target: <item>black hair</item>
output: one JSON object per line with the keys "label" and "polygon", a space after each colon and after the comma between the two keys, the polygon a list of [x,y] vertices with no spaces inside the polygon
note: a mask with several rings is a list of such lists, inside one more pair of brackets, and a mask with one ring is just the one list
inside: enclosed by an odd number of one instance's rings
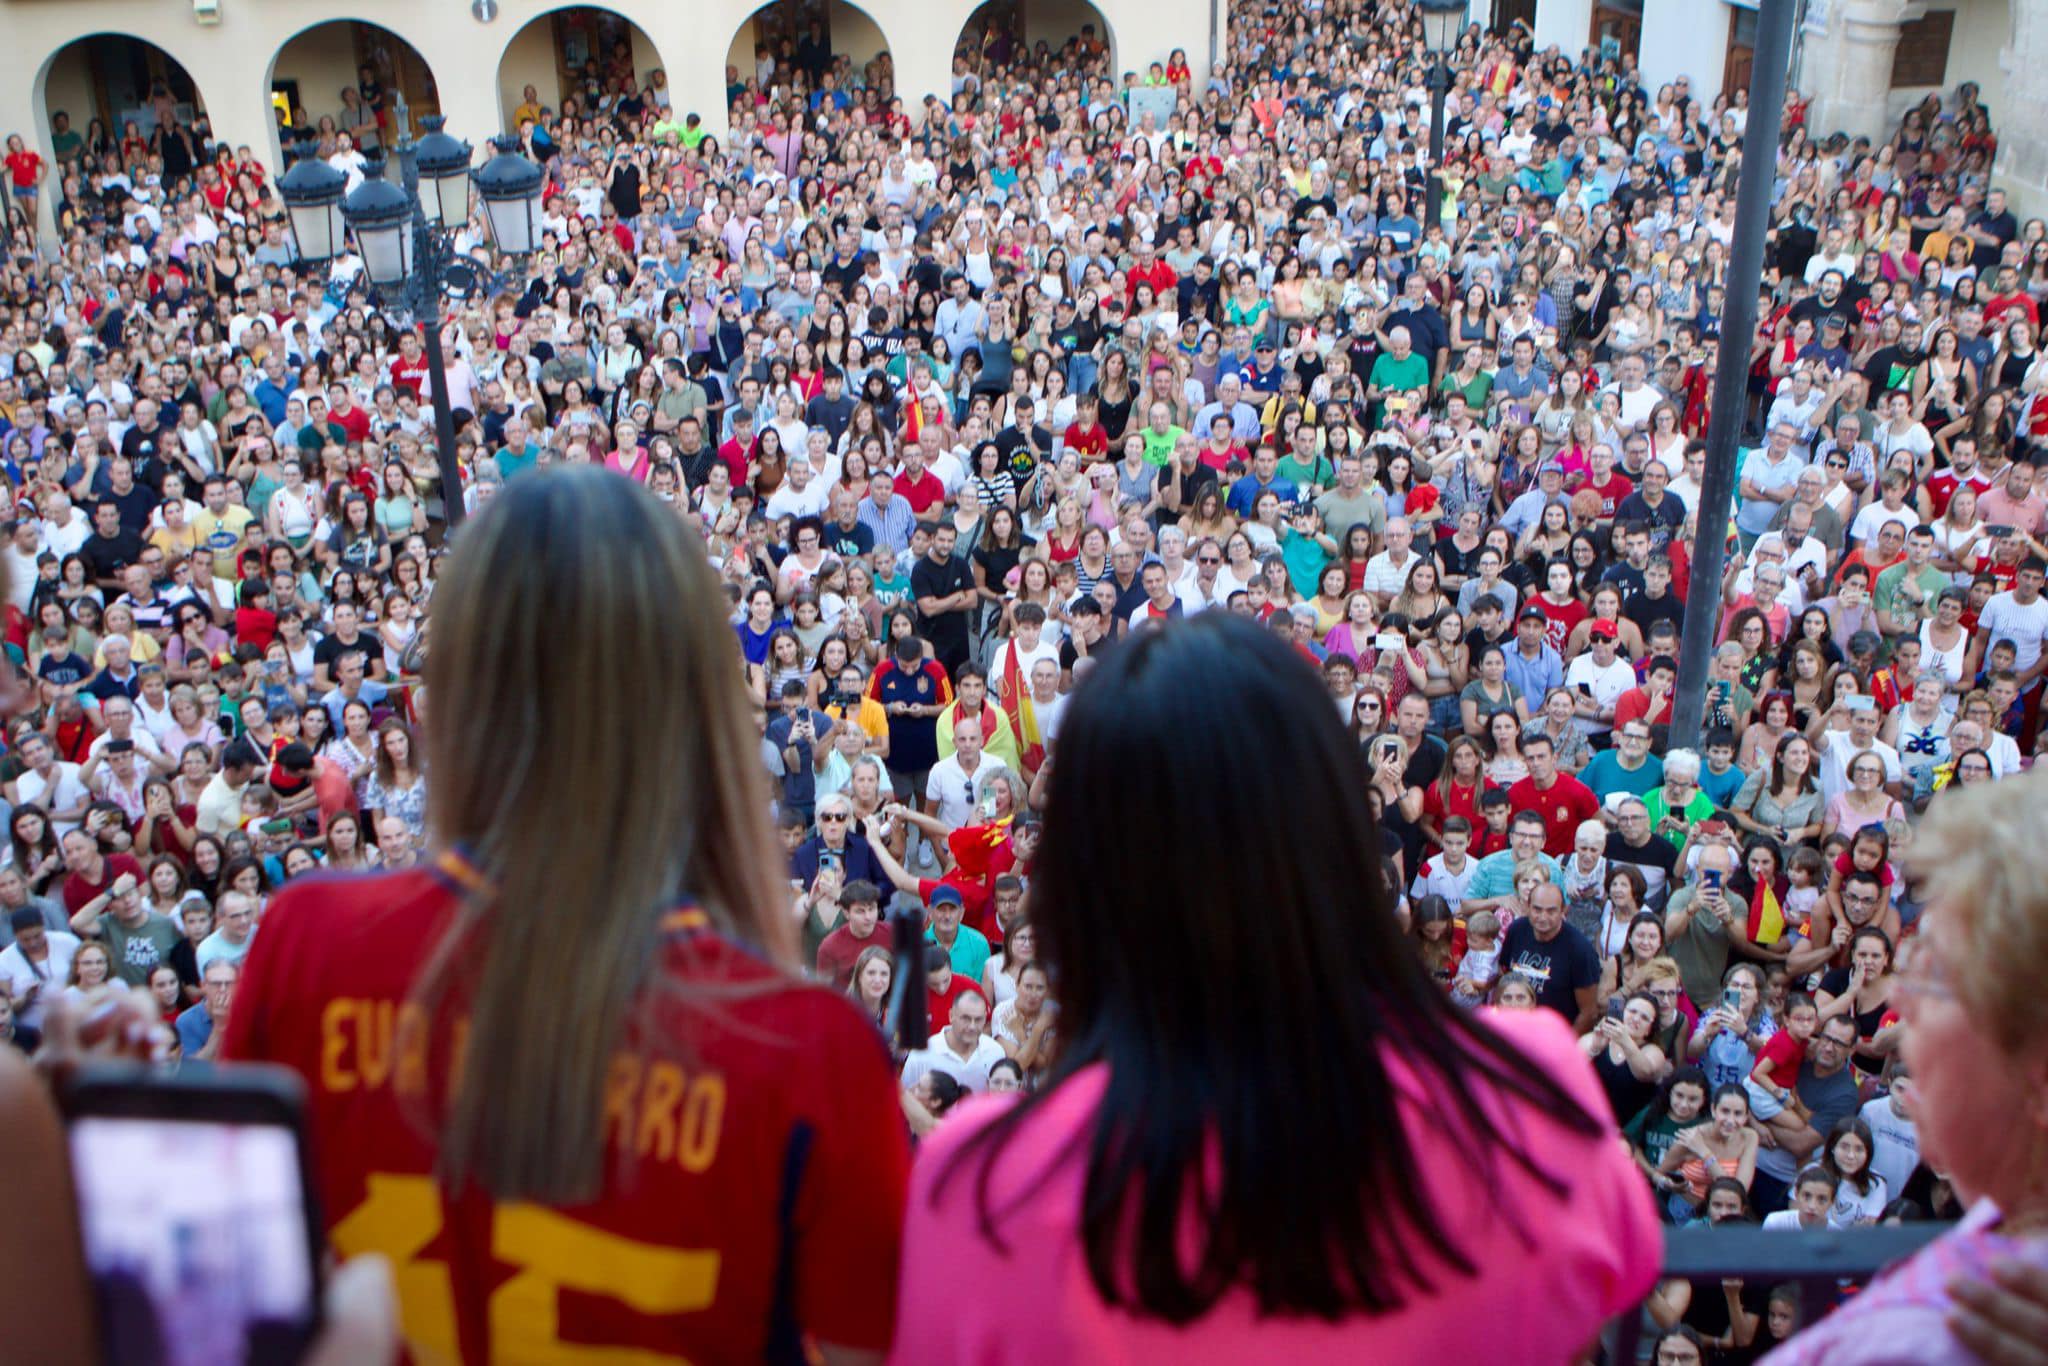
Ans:
{"label": "black hair", "polygon": [[[1070,1150],[1086,1167],[1079,1229],[1093,1286],[1106,1303],[1173,1324],[1193,1322],[1235,1289],[1249,1289],[1263,1313],[1334,1317],[1395,1310],[1439,1283],[1481,1272],[1418,1178],[1418,1142],[1484,1145],[1562,1201],[1570,1190],[1553,1159],[1489,1141],[1500,1129],[1486,1102],[1494,1097],[1539,1111],[1589,1144],[1610,1128],[1480,1016],[1456,1009],[1404,946],[1378,866],[1380,841],[1367,805],[1367,784],[1318,674],[1289,646],[1235,614],[1208,613],[1139,635],[1102,658],[1071,697],[1031,889],[1040,955],[1060,981],[1062,1050],[1043,1086],[971,1137],[936,1178],[935,1197],[966,1170],[974,1182],[980,1235],[1003,1247],[991,1185],[995,1163],[1038,1108],[1074,1082],[1102,1086],[1089,1133]],[[1291,812],[1243,843],[1183,838],[1221,820],[1225,792],[1234,808]],[[1184,716],[1226,709],[1244,723],[1218,732],[1184,726]],[[1496,1207],[1525,1242],[1534,1243],[1536,1210]],[[1397,1102],[1392,1057],[1415,1075],[1414,1102]],[[1472,1172],[1475,1199],[1498,1193],[1498,1173]],[[1187,811],[1188,792],[1209,793],[1210,810]],[[1124,889],[1148,890],[1127,908]]]}
{"label": "black hair", "polygon": [[1702,1099],[1701,1111],[1703,1116],[1708,1109],[1706,1101],[1709,1085],[1704,1069],[1696,1063],[1675,1070],[1666,1076],[1645,1108],[1643,1116],[1646,1122],[1652,1123],[1668,1118],[1671,1094],[1678,1086],[1690,1084],[1699,1088]]}

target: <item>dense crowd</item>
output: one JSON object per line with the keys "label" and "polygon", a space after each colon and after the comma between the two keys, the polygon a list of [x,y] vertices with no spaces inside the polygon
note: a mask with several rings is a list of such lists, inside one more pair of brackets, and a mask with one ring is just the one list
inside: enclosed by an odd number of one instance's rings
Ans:
{"label": "dense crowd", "polygon": [[[903,1065],[905,1122],[927,1135],[963,1093],[1030,1088],[1055,1054],[1059,1005],[1029,923],[1030,867],[1068,690],[1132,634],[1208,610],[1250,615],[1318,668],[1369,772],[1386,876],[1421,959],[1459,1004],[1552,1009],[1569,1019],[1668,1218],[1823,1227],[1952,1213],[1957,1196],[1920,1164],[1896,1025],[1921,897],[1900,866],[1917,814],[1949,788],[2009,778],[2040,752],[2048,458],[2047,227],[2017,220],[1988,174],[1997,135],[1973,85],[1927,99],[1881,147],[1829,136],[1788,100],[1757,335],[1720,336],[1745,92],[1701,103],[1683,79],[1651,90],[1618,58],[1535,50],[1526,29],[1460,39],[1436,206],[1418,21],[1401,5],[1333,0],[1309,12],[1234,4],[1228,60],[1200,74],[1181,55],[1120,77],[1092,29],[1056,48],[978,31],[956,63],[951,101],[898,97],[886,54],[859,67],[813,40],[782,42],[730,77],[731,137],[716,139],[664,81],[638,86],[626,51],[591,58],[559,105],[520,104],[519,141],[548,171],[545,245],[503,293],[455,300],[444,338],[462,489],[442,486],[421,336],[363,285],[359,260],[298,264],[270,167],[191,128],[58,130],[58,166],[9,138],[13,251],[0,270],[0,472],[9,493],[7,651],[37,694],[6,735],[5,1030],[32,1041],[46,1000],[134,982],[156,993],[188,1056],[206,1057],[272,890],[318,869],[409,866],[427,845],[416,676],[449,513],[551,462],[603,464],[651,487],[695,532],[725,582],[808,959],[879,1019],[897,973],[923,977],[933,1034]],[[1721,583],[1691,577],[1715,356],[1725,341],[1750,356],[1731,551]],[[1649,1305],[1675,1345],[1738,1361],[1794,1328],[1791,1298],[1677,1282]],[[319,155],[356,177],[394,134],[388,94],[370,69],[315,126]],[[1695,746],[1669,736],[1685,602],[1714,598],[1705,732]],[[881,917],[900,898],[929,912],[925,961],[897,962]],[[1126,117],[1126,91],[1171,87],[1173,115]],[[54,248],[27,226],[41,196],[54,200]],[[1188,716],[1189,732],[1262,718]]]}

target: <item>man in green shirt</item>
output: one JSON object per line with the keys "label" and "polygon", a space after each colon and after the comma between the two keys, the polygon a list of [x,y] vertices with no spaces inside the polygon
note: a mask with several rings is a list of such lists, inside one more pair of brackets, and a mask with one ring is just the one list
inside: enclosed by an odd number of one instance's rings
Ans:
{"label": "man in green shirt", "polygon": [[1921,623],[1934,615],[1940,592],[1951,585],[1950,576],[1932,566],[1935,537],[1930,527],[1916,526],[1907,533],[1905,559],[1879,573],[1871,599],[1880,630],[1889,644],[1918,633]]}
{"label": "man in green shirt", "polygon": [[1295,428],[1287,450],[1278,466],[1279,477],[1295,483],[1303,498],[1313,497],[1331,486],[1334,472],[1330,458],[1317,449],[1317,430],[1304,423]]}
{"label": "man in green shirt", "polygon": [[1375,422],[1384,422],[1388,416],[1403,417],[1411,415],[1426,400],[1430,379],[1430,363],[1413,350],[1411,337],[1407,327],[1395,326],[1388,334],[1388,348],[1375,359],[1368,377],[1368,400],[1372,402]]}
{"label": "man in green shirt", "polygon": [[61,165],[77,160],[84,147],[84,137],[72,128],[67,111],[58,110],[51,115],[52,134],[51,145],[56,158]]}
{"label": "man in green shirt", "polygon": [[701,413],[708,405],[708,396],[703,386],[688,376],[683,361],[671,358],[664,362],[662,379],[663,387],[657,403],[654,426],[657,431],[672,434],[684,418]]}
{"label": "man in green shirt", "polygon": [[1149,409],[1147,426],[1141,432],[1144,442],[1144,458],[1154,467],[1164,468],[1170,463],[1177,443],[1188,434],[1186,429],[1174,424],[1169,406],[1163,402],[1154,402]]}
{"label": "man in green shirt", "polygon": [[1348,453],[1336,462],[1336,485],[1316,500],[1317,509],[1324,521],[1326,532],[1342,547],[1354,525],[1362,523],[1368,526],[1376,549],[1384,533],[1386,521],[1385,495],[1378,485],[1365,480],[1363,459],[1356,453]]}
{"label": "man in green shirt", "polygon": [[348,440],[346,429],[331,420],[326,399],[317,393],[307,397],[307,422],[298,432],[296,443],[301,451],[317,456],[327,442],[346,445]]}

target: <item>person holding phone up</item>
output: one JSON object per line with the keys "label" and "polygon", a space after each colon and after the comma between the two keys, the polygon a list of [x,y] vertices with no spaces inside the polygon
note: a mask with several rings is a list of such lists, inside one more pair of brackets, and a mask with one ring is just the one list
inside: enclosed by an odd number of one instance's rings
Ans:
{"label": "person holding phone up", "polygon": [[1748,906],[1744,900],[1727,889],[1727,880],[1737,866],[1735,851],[1719,843],[1704,845],[1697,854],[1695,880],[1674,892],[1666,911],[1667,952],[1678,964],[1686,993],[1694,1002],[1717,999],[1733,946],[1747,944]]}

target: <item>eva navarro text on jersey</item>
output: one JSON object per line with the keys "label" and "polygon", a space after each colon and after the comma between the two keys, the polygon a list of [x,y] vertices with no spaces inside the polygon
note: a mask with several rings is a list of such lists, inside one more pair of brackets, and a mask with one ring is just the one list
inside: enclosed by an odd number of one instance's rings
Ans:
{"label": "eva navarro text on jersey", "polygon": [[[711,1071],[692,1074],[678,1061],[622,1052],[611,1058],[605,1089],[605,1125],[609,1142],[636,1159],[675,1162],[686,1172],[701,1173],[715,1162],[726,1111],[727,1089],[724,1075]],[[427,1010],[417,1003],[341,996],[328,1002],[321,1013],[318,1090],[335,1095],[389,1089],[400,1102],[427,1102],[433,1040]],[[450,1024],[447,1046],[451,1076],[459,1075],[465,1053],[469,1026],[466,1017]]]}

